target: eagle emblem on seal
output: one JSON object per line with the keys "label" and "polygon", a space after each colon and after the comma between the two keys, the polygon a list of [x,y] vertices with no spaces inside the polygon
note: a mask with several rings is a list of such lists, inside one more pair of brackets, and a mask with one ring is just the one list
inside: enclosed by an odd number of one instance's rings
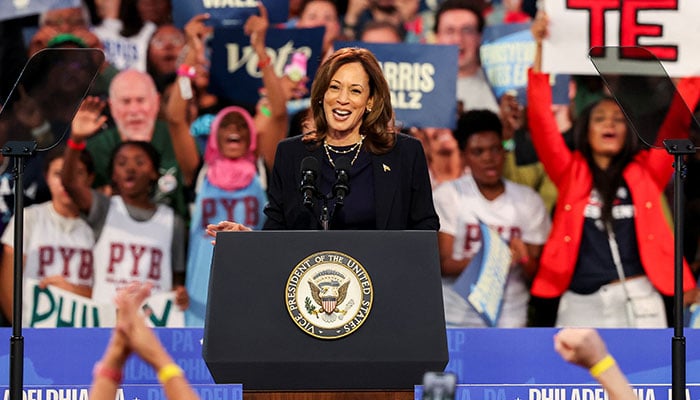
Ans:
{"label": "eagle emblem on seal", "polygon": [[311,314],[321,318],[327,322],[332,322],[338,319],[342,320],[347,311],[347,308],[351,307],[354,303],[351,299],[344,308],[340,308],[347,296],[350,281],[341,282],[336,276],[323,274],[321,278],[317,281],[309,280],[308,282],[313,302],[307,297],[306,302],[307,311]]}

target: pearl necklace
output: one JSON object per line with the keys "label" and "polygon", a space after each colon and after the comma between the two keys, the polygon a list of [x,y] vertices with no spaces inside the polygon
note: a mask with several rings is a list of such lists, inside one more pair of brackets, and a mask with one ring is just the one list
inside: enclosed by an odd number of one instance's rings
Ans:
{"label": "pearl necklace", "polygon": [[339,150],[328,144],[326,139],[324,139],[323,146],[329,162],[333,168],[335,168],[335,164],[330,154],[330,152],[341,155],[348,154],[354,151],[356,152],[353,158],[350,163],[350,165],[353,165],[360,153],[363,141],[365,139],[365,135],[360,135],[360,140],[353,145],[349,148],[345,150]]}

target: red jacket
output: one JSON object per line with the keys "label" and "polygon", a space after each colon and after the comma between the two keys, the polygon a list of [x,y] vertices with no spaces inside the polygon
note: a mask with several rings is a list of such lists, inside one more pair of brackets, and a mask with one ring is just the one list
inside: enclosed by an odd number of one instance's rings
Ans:
{"label": "red jacket", "polygon": [[[551,233],[544,247],[539,268],[532,286],[533,295],[548,298],[560,296],[569,288],[579,252],[584,220],[584,209],[588,202],[592,184],[592,176],[584,156],[578,151],[573,152],[568,149],[558,129],[550,108],[552,101],[548,75],[529,71],[527,92],[528,116],[532,138],[538,155],[549,176],[559,191]],[[664,150],[653,149],[640,151],[624,170],[623,175],[630,190],[635,211],[635,227],[641,262],[646,273],[652,284],[664,295],[672,295],[674,290],[674,239],[672,230],[664,216],[661,200],[662,193],[673,172],[673,156]],[[688,135],[689,111],[678,112],[679,108],[673,106],[659,133],[665,137]],[[681,80],[679,90],[686,99],[692,99],[689,109],[694,109],[700,90],[698,79]],[[695,281],[688,266],[684,260],[684,290],[694,288]]]}

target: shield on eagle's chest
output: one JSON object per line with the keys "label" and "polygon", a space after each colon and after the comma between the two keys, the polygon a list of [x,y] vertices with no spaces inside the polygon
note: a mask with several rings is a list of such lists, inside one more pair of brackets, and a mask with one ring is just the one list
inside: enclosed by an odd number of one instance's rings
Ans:
{"label": "shield on eagle's chest", "polygon": [[337,297],[333,296],[322,297],[322,304],[324,311],[328,314],[332,314],[336,307],[337,301]]}

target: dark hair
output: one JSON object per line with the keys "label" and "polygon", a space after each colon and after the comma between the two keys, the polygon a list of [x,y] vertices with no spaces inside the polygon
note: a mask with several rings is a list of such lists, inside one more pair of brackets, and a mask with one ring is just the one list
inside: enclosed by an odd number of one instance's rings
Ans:
{"label": "dark hair", "polygon": [[606,96],[586,107],[577,119],[573,129],[575,147],[585,158],[592,174],[593,187],[597,189],[602,199],[601,219],[606,222],[612,220],[612,204],[615,198],[617,190],[623,182],[623,170],[632,160],[641,148],[638,140],[628,122],[626,122],[627,132],[622,150],[612,158],[610,165],[604,170],[599,167],[594,160],[588,136],[592,111],[600,104],[607,101],[617,104],[613,97]]}
{"label": "dark hair", "polygon": [[444,12],[452,10],[463,10],[470,11],[477,16],[478,23],[477,27],[479,33],[482,33],[485,25],[484,11],[485,7],[484,2],[479,0],[445,0],[439,7],[435,15],[435,21],[433,29],[436,34],[438,31],[441,17]]}
{"label": "dark hair", "polygon": [[144,21],[142,20],[137,8],[137,0],[121,0],[119,14],[119,18],[123,23],[123,27],[120,33],[123,36],[128,38],[136,35],[140,32],[144,25]]}
{"label": "dark hair", "polygon": [[317,130],[316,139],[319,144],[327,136],[328,125],[325,115],[323,102],[325,94],[335,73],[344,65],[352,63],[360,63],[367,74],[369,79],[370,92],[369,97],[372,101],[371,111],[365,113],[359,131],[366,136],[364,144],[368,151],[374,154],[382,154],[387,152],[395,145],[396,135],[393,124],[393,112],[388,84],[376,58],[369,50],[361,48],[341,48],[334,53],[319,67],[311,88],[311,110]]}
{"label": "dark hair", "polygon": [[303,3],[300,8],[299,11],[298,15],[301,16],[304,12],[309,4],[315,1],[323,1],[330,4],[335,8],[337,13],[340,15],[336,1],[330,0],[304,0]]}
{"label": "dark hair", "polygon": [[125,141],[118,144],[113,150],[111,154],[108,169],[108,176],[111,182],[113,174],[115,157],[121,149],[125,147],[130,146],[138,147],[146,153],[150,160],[154,168],[155,172],[159,175],[160,163],[160,155],[153,145],[149,142],[141,141]]}
{"label": "dark hair", "polygon": [[[50,165],[54,160],[63,158],[65,151],[65,146],[61,145],[53,148],[47,152],[44,158],[43,163],[43,173],[45,176],[48,172]],[[92,158],[87,150],[82,150],[79,154],[79,161],[84,165],[86,170],[88,174],[93,174],[95,170],[94,167],[94,163]]]}
{"label": "dark hair", "polygon": [[453,135],[457,141],[461,151],[465,150],[468,141],[470,137],[477,133],[494,132],[502,139],[502,123],[498,115],[491,111],[484,109],[478,110],[471,110],[461,115],[457,122],[457,128],[453,131]]}
{"label": "dark hair", "polygon": [[361,39],[365,32],[373,30],[388,29],[392,30],[397,36],[402,43],[405,39],[406,35],[406,30],[402,24],[398,25],[385,20],[371,20],[363,24],[358,37]]}

